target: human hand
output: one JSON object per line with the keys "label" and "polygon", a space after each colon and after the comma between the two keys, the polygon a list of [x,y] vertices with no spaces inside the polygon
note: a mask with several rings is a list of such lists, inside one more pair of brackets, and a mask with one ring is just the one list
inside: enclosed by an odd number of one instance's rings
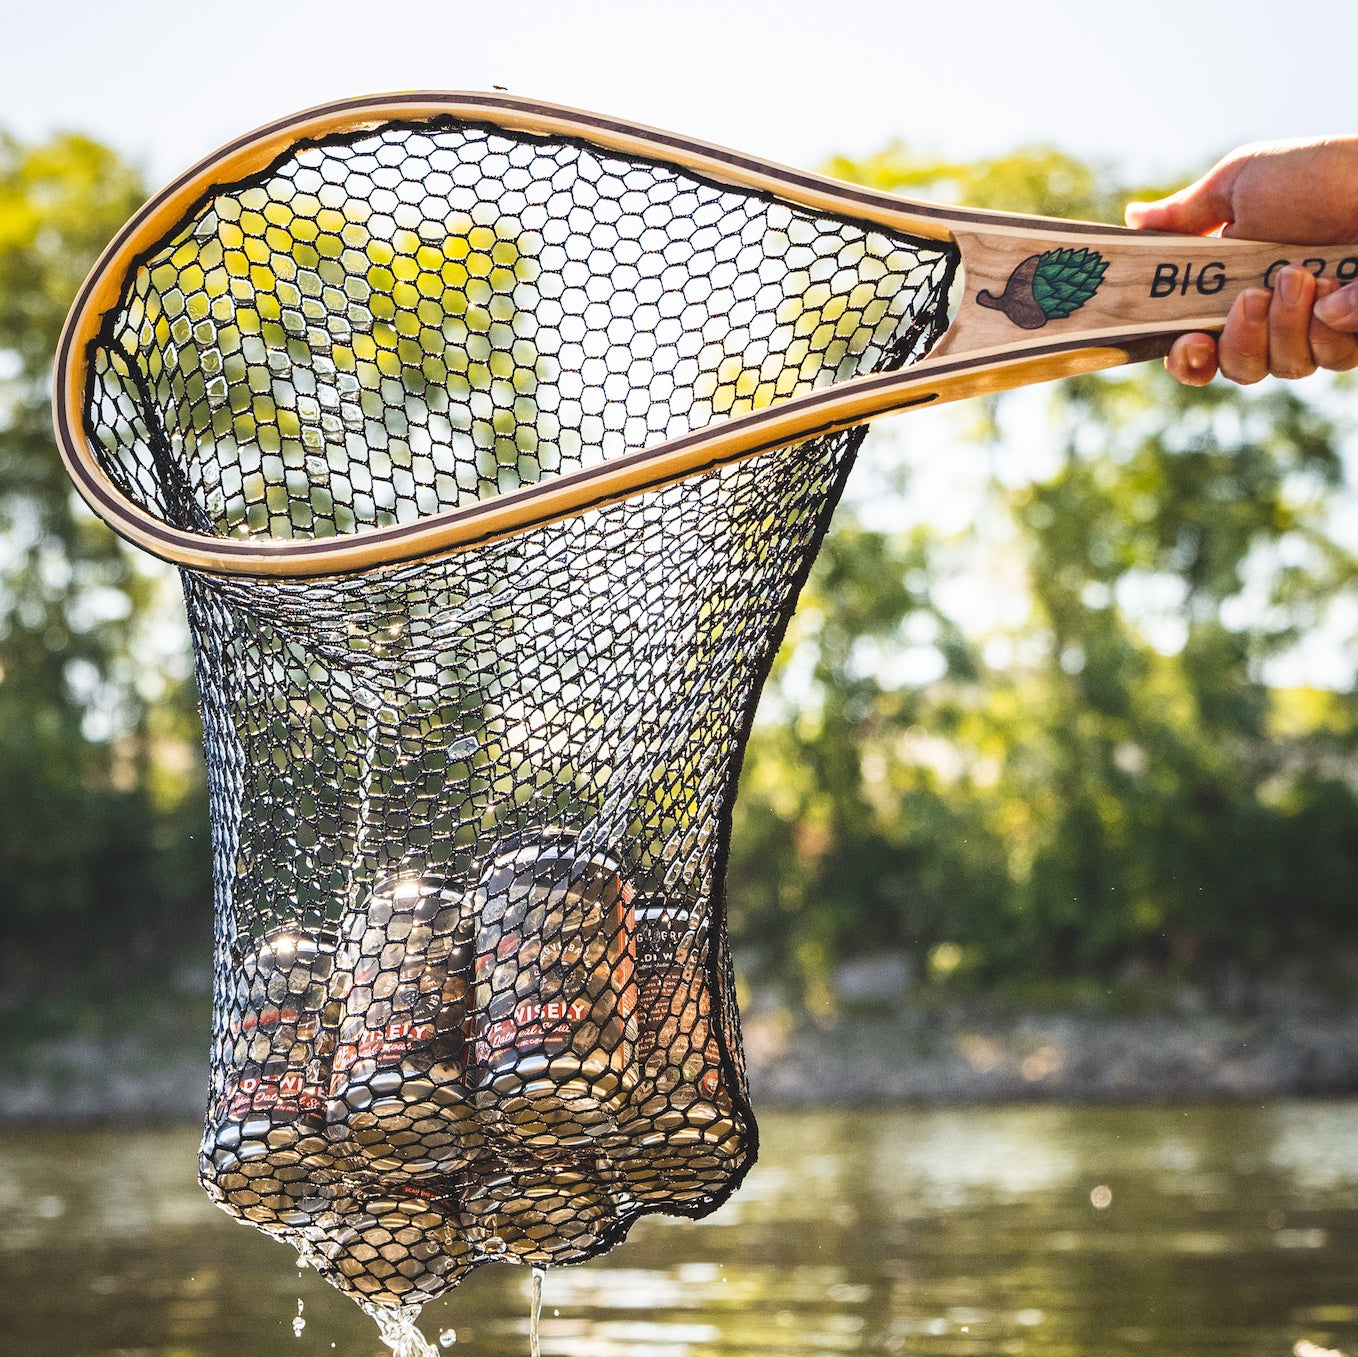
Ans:
{"label": "human hand", "polygon": [[[1226,157],[1195,183],[1158,202],[1128,204],[1125,220],[1132,227],[1232,236],[1302,244],[1332,244],[1358,241],[1358,138],[1330,138],[1317,141],[1264,143],[1243,147]],[[1239,383],[1252,384],[1269,374],[1296,379],[1322,368],[1339,372],[1358,366],[1358,282],[1344,284],[1332,277],[1315,278],[1307,267],[1289,266],[1278,271],[1272,289],[1248,288],[1234,302],[1220,336],[1192,334],[1179,337],[1165,361],[1170,374],[1188,385],[1206,385],[1217,372]]]}

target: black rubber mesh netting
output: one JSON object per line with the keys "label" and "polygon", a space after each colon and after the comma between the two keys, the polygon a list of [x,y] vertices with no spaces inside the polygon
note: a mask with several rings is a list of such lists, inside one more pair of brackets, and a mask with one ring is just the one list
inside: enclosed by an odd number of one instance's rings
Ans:
{"label": "black rubber mesh netting", "polygon": [[[268,580],[183,572],[200,688],[212,803],[217,939],[211,1085],[200,1171],[224,1209],[295,1245],[337,1285],[375,1305],[422,1303],[489,1258],[556,1265],[601,1252],[649,1210],[701,1215],[726,1198],[755,1153],[725,928],[723,873],[740,755],[761,684],[860,440],[856,431],[808,441],[454,555],[325,579]],[[254,180],[214,191],[137,266],[94,347],[86,424],[108,474],[128,497],[171,525],[209,536],[334,536],[416,520],[693,430],[849,374],[908,362],[939,333],[955,258],[944,248],[802,211],[659,164],[448,121],[400,126],[299,146]]]}

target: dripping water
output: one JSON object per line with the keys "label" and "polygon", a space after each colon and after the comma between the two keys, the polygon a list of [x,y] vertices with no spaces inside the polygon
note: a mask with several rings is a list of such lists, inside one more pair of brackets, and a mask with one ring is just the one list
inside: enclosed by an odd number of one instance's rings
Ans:
{"label": "dripping water", "polygon": [[421,1311],[419,1306],[391,1307],[363,1304],[362,1308],[376,1321],[382,1341],[391,1349],[394,1357],[443,1357],[439,1350],[428,1342],[416,1325]]}
{"label": "dripping water", "polygon": [[542,1267],[532,1266],[531,1271],[530,1310],[529,1325],[530,1357],[540,1357],[539,1338],[539,1326],[542,1302],[542,1290],[545,1271]]}

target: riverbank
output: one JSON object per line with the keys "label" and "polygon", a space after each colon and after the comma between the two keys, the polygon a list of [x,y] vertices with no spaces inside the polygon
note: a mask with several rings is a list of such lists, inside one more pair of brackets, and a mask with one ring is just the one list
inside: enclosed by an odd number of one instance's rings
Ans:
{"label": "riverbank", "polygon": [[[757,1108],[884,1104],[929,1105],[1044,1100],[1123,1102],[1235,1100],[1358,1093],[1358,1005],[1326,1003],[1300,990],[1243,1011],[1192,1009],[1121,1015],[1101,1011],[1032,1013],[987,1000],[945,1005],[907,1003],[889,1011],[849,1011],[817,1022],[763,997],[748,1003],[744,1026],[752,1098]],[[0,1123],[129,1124],[195,1121],[201,1118],[207,1083],[206,1021],[171,1025],[161,1022],[105,1036],[38,1037],[0,1052]]]}
{"label": "riverbank", "polygon": [[1209,1012],[1120,1016],[1099,1013],[1009,1014],[984,1004],[933,1011],[906,1009],[893,1016],[846,1016],[823,1025],[791,1021],[784,1012],[753,1016],[745,1025],[754,1100],[772,1106],[963,1103],[1032,1100],[1105,1101],[1192,1101],[1348,1094],[1358,1091],[1358,1009],[1233,1015]]}

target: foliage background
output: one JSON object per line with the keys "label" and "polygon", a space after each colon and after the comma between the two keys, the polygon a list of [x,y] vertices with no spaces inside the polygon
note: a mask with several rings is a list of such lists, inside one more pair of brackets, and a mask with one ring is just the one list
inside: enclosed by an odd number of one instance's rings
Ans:
{"label": "foliage background", "polygon": [[[730,868],[732,934],[747,973],[822,1012],[835,1006],[837,968],[852,958],[899,954],[925,993],[985,989],[1061,999],[1289,968],[1312,983],[1339,984],[1358,929],[1351,897],[1358,852],[1352,633],[1355,565],[1343,382],[1188,392],[1144,367],[971,405],[931,424],[927,447],[902,420],[895,434],[873,437],[779,658],[747,756]],[[68,135],[37,146],[0,140],[0,1026],[102,1028],[167,991],[167,977],[206,958],[210,925],[206,806],[187,647],[173,574],[122,546],[75,501],[55,455],[48,410],[52,350],[68,302],[96,251],[142,197],[137,174],[96,142]],[[1127,196],[1161,191],[1044,147],[957,164],[891,146],[863,161],[836,161],[830,172],[918,196],[1116,221]],[[966,523],[948,525],[916,492],[940,454],[972,466]],[[1294,657],[1319,637],[1328,657],[1325,686],[1297,681]]]}

